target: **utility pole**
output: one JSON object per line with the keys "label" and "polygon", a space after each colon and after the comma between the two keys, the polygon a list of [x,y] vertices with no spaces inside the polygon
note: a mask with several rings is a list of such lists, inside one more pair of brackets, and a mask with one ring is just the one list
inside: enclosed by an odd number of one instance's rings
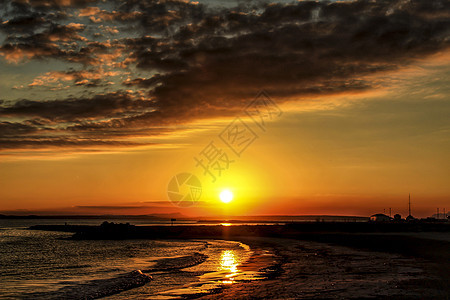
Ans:
{"label": "utility pole", "polygon": [[437,219],[440,219],[439,208],[437,208]]}
{"label": "utility pole", "polygon": [[391,217],[391,208],[389,208],[389,217]]}
{"label": "utility pole", "polygon": [[411,205],[410,196],[410,192],[409,195],[409,204],[408,202],[409,206],[409,216],[411,216]]}

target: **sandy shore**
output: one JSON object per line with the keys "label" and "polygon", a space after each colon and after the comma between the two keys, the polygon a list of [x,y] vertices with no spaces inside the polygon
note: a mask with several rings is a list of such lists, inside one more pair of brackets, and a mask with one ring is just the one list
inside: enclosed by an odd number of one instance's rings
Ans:
{"label": "sandy shore", "polygon": [[[266,249],[276,254],[277,261],[265,269],[268,279],[228,284],[214,290],[213,294],[208,295],[197,293],[191,294],[183,298],[231,299],[450,299],[450,224],[418,223],[335,223],[318,222],[314,223],[295,223],[283,225],[189,226],[132,226],[124,224],[107,224],[107,226],[72,226],[60,225],[34,226],[30,229],[75,232],[73,239],[220,239],[244,242],[254,249]],[[259,258],[253,257],[253,263],[244,264],[241,268],[255,267]],[[260,261],[261,265],[267,266],[266,262]]]}
{"label": "sandy shore", "polygon": [[[383,251],[368,250],[368,243],[357,234],[348,239],[338,237],[342,244],[350,244],[352,247],[320,242],[289,239],[261,238],[243,238],[242,241],[254,247],[270,247],[281,258],[280,273],[276,277],[261,281],[254,281],[230,285],[214,294],[201,297],[201,299],[354,299],[448,299],[450,295],[448,265],[448,261],[437,261],[431,256],[423,255],[423,245],[427,244],[427,240],[415,237],[406,237],[412,245],[417,245],[419,255],[399,253],[399,249],[392,245],[386,244]],[[376,235],[369,238],[382,243],[389,243],[393,236]],[[428,249],[432,252],[448,251],[449,247],[440,249]],[[432,245],[448,246],[444,240]],[[435,259],[447,255],[449,253],[437,253]],[[355,240],[362,241],[358,246]]]}

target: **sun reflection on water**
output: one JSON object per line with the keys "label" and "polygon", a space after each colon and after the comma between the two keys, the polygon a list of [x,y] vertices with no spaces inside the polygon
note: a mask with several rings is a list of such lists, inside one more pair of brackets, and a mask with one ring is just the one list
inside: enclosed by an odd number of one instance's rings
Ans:
{"label": "sun reflection on water", "polygon": [[236,253],[232,250],[224,250],[221,255],[220,270],[226,272],[227,274],[225,275],[226,279],[222,281],[222,283],[229,284],[233,283],[234,281],[234,277],[239,274],[238,273],[238,262]]}

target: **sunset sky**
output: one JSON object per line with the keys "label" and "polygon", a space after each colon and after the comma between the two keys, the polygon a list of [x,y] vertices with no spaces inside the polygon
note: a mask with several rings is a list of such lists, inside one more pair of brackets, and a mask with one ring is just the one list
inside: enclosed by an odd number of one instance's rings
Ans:
{"label": "sunset sky", "polygon": [[[298,215],[321,214],[366,216],[389,209],[406,217],[410,192],[414,216],[424,217],[435,213],[437,207],[450,209],[450,1],[225,1],[137,0],[115,1],[78,0],[0,0],[0,214],[142,214],[179,212],[189,216],[224,215]],[[186,208],[174,206],[167,196],[168,184],[175,174],[191,172],[202,182],[202,196],[194,205]],[[197,163],[206,147],[212,143],[225,153],[231,163],[214,180]],[[237,154],[223,139],[233,122],[240,122],[248,131],[250,139],[243,139]],[[252,118],[246,113],[258,95],[274,113]],[[232,190],[235,199],[227,205],[219,201],[219,193],[225,189]]]}

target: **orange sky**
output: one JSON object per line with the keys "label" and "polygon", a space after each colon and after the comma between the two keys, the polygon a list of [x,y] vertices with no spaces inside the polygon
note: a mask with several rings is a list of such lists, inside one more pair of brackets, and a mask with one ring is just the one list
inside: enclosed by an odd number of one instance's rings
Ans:
{"label": "orange sky", "polygon": [[[190,216],[223,215],[293,215],[322,214],[366,216],[392,208],[393,213],[407,214],[408,193],[412,194],[413,214],[420,217],[431,216],[437,207],[450,209],[450,68],[446,22],[427,1],[398,4],[353,1],[277,3],[249,11],[243,6],[208,10],[219,5],[217,1],[173,1],[156,16],[153,7],[140,7],[131,12],[112,3],[93,0],[88,8],[68,4],[40,6],[31,1],[22,4],[28,8],[30,24],[23,28],[23,11],[0,12],[0,206],[0,214],[143,214],[177,212]],[[170,179],[182,172],[194,173],[202,183],[202,197],[191,207],[181,208],[169,202],[167,190]],[[201,152],[213,140],[233,162],[213,181],[195,163]],[[260,90],[267,91],[282,113],[267,119],[264,130],[243,112]],[[237,116],[257,135],[239,156],[219,137]],[[235,194],[230,204],[221,203],[218,196],[226,188]],[[35,21],[33,11],[45,17]],[[404,14],[418,22],[405,22]]]}
{"label": "orange sky", "polygon": [[[267,132],[261,132],[248,118],[244,119],[259,136],[235,161],[214,183],[195,166],[194,158],[210,141],[215,140],[232,118],[200,121],[181,132],[156,139],[162,145],[128,149],[106,149],[97,153],[85,153],[67,149],[43,154],[37,151],[3,155],[0,172],[1,211],[25,210],[49,212],[99,214],[105,213],[122,214],[142,214],[168,212],[180,212],[187,215],[229,214],[233,215],[278,214],[317,214],[368,215],[392,208],[394,212],[406,215],[408,194],[412,194],[414,212],[421,216],[432,215],[437,207],[444,208],[449,204],[449,122],[447,118],[450,107],[448,100],[448,88],[444,86],[450,70],[448,66],[439,70],[430,67],[421,74],[412,76],[406,71],[395,75],[400,82],[395,89],[386,88],[380,93],[363,93],[359,95],[342,95],[302,102],[289,102],[280,106],[284,114],[267,124]],[[203,184],[203,196],[195,206],[188,208],[178,208],[169,202],[166,194],[168,181],[178,172],[190,172],[198,175]],[[229,205],[219,202],[218,194],[225,188],[231,189],[236,197]]]}

